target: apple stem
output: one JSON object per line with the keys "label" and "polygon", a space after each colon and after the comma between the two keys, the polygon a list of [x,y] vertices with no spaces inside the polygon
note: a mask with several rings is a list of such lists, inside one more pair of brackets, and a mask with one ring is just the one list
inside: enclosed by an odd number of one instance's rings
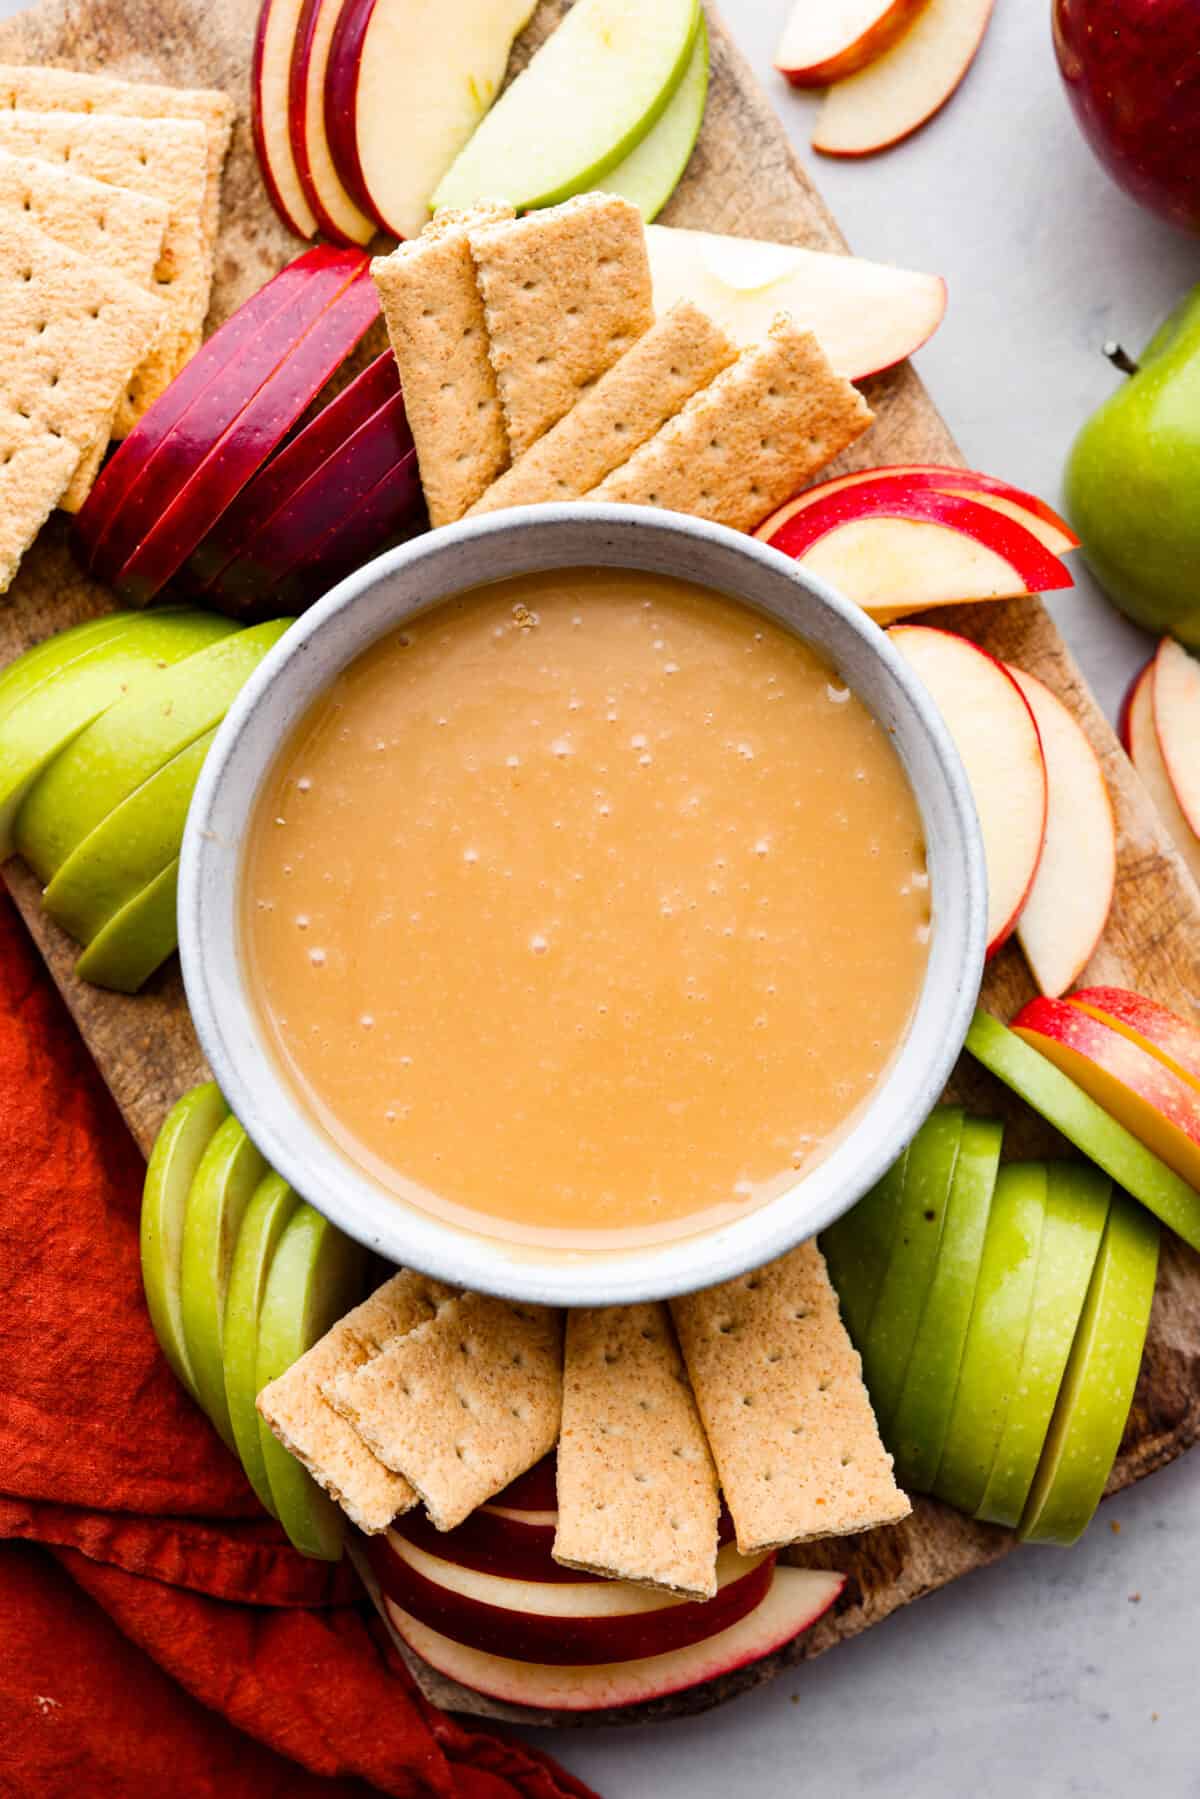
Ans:
{"label": "apple stem", "polygon": [[1130,357],[1120,344],[1114,340],[1110,340],[1103,345],[1103,353],[1113,365],[1117,369],[1125,375],[1134,375],[1138,373],[1140,365]]}

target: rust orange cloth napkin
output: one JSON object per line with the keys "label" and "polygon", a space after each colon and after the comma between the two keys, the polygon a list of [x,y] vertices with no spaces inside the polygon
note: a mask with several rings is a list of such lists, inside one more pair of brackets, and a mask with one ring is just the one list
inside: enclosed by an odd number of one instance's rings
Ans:
{"label": "rust orange cloth napkin", "polygon": [[349,1569],[304,1561],[263,1514],[236,1463],[170,1374],[151,1333],[141,1294],[137,1224],[143,1164],[7,896],[0,897],[0,1792],[15,1799],[284,1799],[362,1799],[374,1792],[416,1799],[590,1799],[589,1790],[545,1757],[486,1729],[468,1729],[425,1702],[394,1652]]}

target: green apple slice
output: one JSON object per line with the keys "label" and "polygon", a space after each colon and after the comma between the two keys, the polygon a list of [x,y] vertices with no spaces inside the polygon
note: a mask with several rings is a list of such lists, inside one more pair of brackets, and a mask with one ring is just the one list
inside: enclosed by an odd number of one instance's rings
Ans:
{"label": "green apple slice", "polygon": [[702,13],[687,70],[659,120],[629,155],[595,183],[597,189],[625,198],[638,207],[646,223],[652,221],[667,203],[684,174],[698,138],[706,106],[709,76],[709,39]]}
{"label": "green apple slice", "polygon": [[969,1326],[943,1450],[933,1487],[935,1495],[965,1512],[975,1513],[987,1485],[1019,1373],[1029,1321],[1046,1206],[1047,1180],[1044,1163],[1011,1163],[1001,1167],[996,1181]]}
{"label": "green apple slice", "polygon": [[0,723],[23,701],[52,679],[63,673],[87,654],[119,639],[133,622],[145,615],[129,612],[115,612],[58,632],[21,654],[5,668],[0,677]]}
{"label": "green apple slice", "polygon": [[881,1433],[889,1441],[891,1422],[904,1382],[935,1267],[965,1119],[962,1109],[943,1105],[935,1109],[909,1145],[903,1192],[891,1252],[862,1352],[864,1375]]}
{"label": "green apple slice", "polygon": [[224,1332],[226,1303],[236,1244],[244,1215],[256,1188],[268,1171],[267,1164],[232,1114],[216,1131],[198,1165],[186,1205],[183,1232],[181,1274],[181,1310],[187,1351],[204,1409],[227,1444],[235,1446],[226,1393],[224,1370]]}
{"label": "green apple slice", "polygon": [[177,857],[146,887],[115,914],[89,944],[75,964],[75,975],[97,986],[125,994],[136,994],[177,947],[177,889],[179,861]]}
{"label": "green apple slice", "polygon": [[[260,1392],[312,1347],[360,1298],[365,1270],[364,1250],[308,1205],[302,1203],[288,1221],[270,1266],[258,1326],[257,1388]],[[293,1545],[304,1554],[318,1559],[339,1560],[342,1550],[344,1519],[340,1510],[259,1418],[260,1438],[275,1510]]]}
{"label": "green apple slice", "polygon": [[1058,1162],[1048,1164],[1046,1210],[1029,1324],[1020,1369],[988,1482],[975,1515],[982,1521],[1017,1527],[1038,1465],[1105,1228],[1112,1188],[1110,1179],[1091,1164]]}
{"label": "green apple slice", "polygon": [[1200,1250],[1200,1195],[1076,1084],[1029,1044],[981,1009],[976,1012],[965,1042],[969,1052],[1131,1195],[1194,1248]]}
{"label": "green apple slice", "polygon": [[105,711],[52,762],[34,786],[16,821],[15,838],[19,851],[44,883],[49,883],[70,854],[126,798],[176,754],[219,723],[243,684],[292,621],[285,618],[234,632],[187,659],[187,664],[164,668]]}
{"label": "green apple slice", "polygon": [[1083,1533],[1096,1510],[1116,1456],[1134,1394],[1149,1322],[1157,1271],[1159,1236],[1157,1223],[1119,1191],[1113,1194],[1106,1227],[1042,1454],[1019,1527],[1022,1539],[1071,1545]]}
{"label": "green apple slice", "polygon": [[860,1351],[867,1338],[874,1309],[889,1261],[900,1214],[908,1152],[907,1148],[856,1206],[822,1234],[820,1244],[848,1332]]}
{"label": "green apple slice", "polygon": [[602,177],[629,155],[659,120],[688,68],[700,17],[698,0],[660,0],[651,8],[641,0],[577,0],[565,19],[487,114],[438,185],[432,200],[433,209],[469,207],[484,199],[506,201],[519,210],[552,205],[586,189],[603,185]]}
{"label": "green apple slice", "polygon": [[47,914],[82,944],[88,944],[121,909],[179,857],[186,818],[195,784],[217,730],[213,728],[167,762],[96,826],[63,863],[42,896]]}
{"label": "green apple slice", "polygon": [[234,1439],[245,1472],[264,1507],[275,1512],[263,1454],[256,1403],[259,1318],[269,1270],[284,1229],[301,1201],[286,1181],[272,1170],[259,1182],[246,1209],[234,1250],[224,1321],[224,1372],[225,1390]]}
{"label": "green apple slice", "polygon": [[130,627],[109,641],[102,641],[63,669],[60,676],[39,684],[0,721],[0,862],[14,853],[13,824],[34,783],[67,745],[117,702],[136,692],[145,680],[238,630],[234,622],[208,613],[142,613]]}
{"label": "green apple slice", "polygon": [[889,1437],[901,1483],[914,1491],[930,1491],[940,1462],[963,1357],[1001,1152],[1003,1126],[999,1121],[968,1117],[964,1122],[935,1268]]}
{"label": "green apple slice", "polygon": [[200,1396],[184,1333],[181,1296],[182,1245],[185,1210],[194,1175],[213,1136],[228,1115],[228,1107],[215,1083],[207,1083],[186,1093],[171,1109],[156,1139],[147,1168],[140,1219],[140,1255],[144,1289],[153,1330],[176,1377],[198,1402]]}

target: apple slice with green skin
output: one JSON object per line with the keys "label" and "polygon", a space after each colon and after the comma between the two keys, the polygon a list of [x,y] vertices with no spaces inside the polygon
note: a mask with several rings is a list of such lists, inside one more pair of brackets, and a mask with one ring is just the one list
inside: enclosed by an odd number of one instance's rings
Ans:
{"label": "apple slice with green skin", "polygon": [[179,864],[178,858],[127,904],[95,936],[74,965],[76,975],[94,985],[119,993],[136,994],[177,948],[177,891]]}
{"label": "apple slice with green skin", "polygon": [[663,313],[681,298],[694,302],[742,346],[761,340],[776,313],[784,311],[816,335],[836,372],[855,381],[907,358],[936,332],[946,309],[946,285],[942,278],[843,255],[682,228],[652,225],[645,232],[657,313]]}
{"label": "apple slice with green skin", "polygon": [[892,46],[909,25],[925,0],[834,0],[815,5],[812,0],[795,0],[775,56],[775,67],[796,87],[825,87],[856,73]]}
{"label": "apple slice with green skin", "polygon": [[244,683],[292,621],[283,619],[224,634],[220,640],[139,682],[123,699],[112,705],[58,755],[37,781],[17,818],[14,835],[18,849],[43,882],[50,883],[67,859],[110,813],[182,750],[218,725]]}
{"label": "apple slice with green skin", "polygon": [[375,234],[376,222],[357,206],[344,185],[332,159],[326,129],[325,115],[330,47],[337,21],[348,0],[304,0],[295,30],[288,86],[288,115],[293,159],[303,195],[317,222],[318,231],[335,243],[366,246]]}
{"label": "apple slice with green skin", "polygon": [[257,1186],[270,1170],[237,1119],[230,1115],[214,1134],[198,1165],[187,1200],[184,1219],[181,1270],[181,1310],[186,1344],[202,1405],[225,1442],[234,1447],[234,1438],[225,1386],[224,1353],[226,1306],[235,1251],[244,1216]]}
{"label": "apple slice with green skin", "polygon": [[966,1049],[1033,1109],[1193,1248],[1200,1250],[1200,1195],[1119,1121],[1037,1049],[981,1009],[976,1012],[966,1039]]}
{"label": "apple slice with green skin", "polygon": [[263,1454],[256,1401],[258,1392],[257,1367],[259,1318],[269,1270],[284,1230],[301,1201],[283,1178],[271,1170],[258,1183],[247,1206],[236,1239],[225,1308],[223,1355],[225,1392],[234,1440],[245,1472],[263,1505],[271,1512],[275,1510]]}
{"label": "apple slice with green skin", "polygon": [[889,1440],[892,1418],[903,1387],[934,1272],[966,1114],[958,1107],[940,1106],[930,1115],[909,1146],[902,1199],[892,1248],[862,1352],[864,1375],[881,1433]]}
{"label": "apple slice with green skin", "polygon": [[32,790],[59,755],[113,705],[127,701],[171,667],[230,636],[236,628],[230,621],[202,613],[164,612],[141,619],[137,627],[95,644],[63,668],[60,675],[39,684],[0,721],[0,862],[14,852],[13,825]]}
{"label": "apple slice with green skin", "polygon": [[1073,714],[1042,682],[1011,665],[1006,666],[1034,715],[1046,765],[1048,792],[1046,834],[1038,870],[1017,922],[1017,939],[1042,993],[1052,998],[1062,995],[1089,962],[1105,930],[1115,890],[1117,863],[1116,827],[1112,804],[1097,755]]}
{"label": "apple slice with green skin", "polygon": [[1036,723],[1023,693],[1004,666],[968,639],[927,626],[893,626],[889,638],[925,685],[943,717],[963,761],[982,831],[988,881],[987,955],[992,956],[1013,932],[1037,873],[1044,844],[1048,803],[1046,766]]}
{"label": "apple slice with green skin", "polygon": [[1164,1062],[1174,1073],[1200,1088],[1200,1028],[1158,1002],[1124,989],[1101,986],[1077,990],[1067,996],[1068,1003],[1092,1014]]}
{"label": "apple slice with green skin", "polygon": [[1200,1190],[1200,1092],[1130,1038],[1063,1000],[1038,999],[1027,1004],[1012,1022],[1012,1030],[1055,1065],[1195,1189]]}
{"label": "apple slice with green skin", "polygon": [[197,779],[217,731],[213,728],[163,765],[89,833],[63,863],[43,894],[43,906],[50,918],[86,946],[122,908],[179,857],[188,809]]}
{"label": "apple slice with green skin", "polygon": [[1153,1299],[1158,1261],[1159,1233],[1157,1223],[1122,1193],[1116,1191],[1044,1448],[1018,1530],[1023,1540],[1070,1545],[1082,1535],[1097,1508],[1113,1464],[1134,1395]]}
{"label": "apple slice with green skin", "polygon": [[[365,1269],[364,1250],[304,1202],[289,1218],[271,1261],[259,1315],[256,1384],[258,1392],[283,1373],[355,1305],[361,1296]],[[344,1519],[338,1507],[279,1442],[260,1415],[260,1441],[275,1510],[291,1542],[301,1553],[318,1559],[337,1560],[342,1554]]]}
{"label": "apple slice with green skin", "polygon": [[866,156],[897,143],[920,127],[943,106],[961,83],[980,45],[991,16],[993,0],[929,0],[896,43],[866,67],[828,90],[812,136],[812,146],[823,154],[846,157]]}
{"label": "apple slice with green skin", "polygon": [[826,481],[809,488],[786,503],[754,532],[754,536],[770,543],[792,516],[836,493],[884,479],[907,489],[927,489],[978,501],[1027,528],[1048,551],[1058,556],[1079,547],[1079,540],[1066,521],[1037,496],[980,471],[935,464],[897,464],[856,471]]}
{"label": "apple slice with green skin", "polygon": [[1015,1528],[1019,1523],[1040,1459],[1104,1233],[1112,1190],[1111,1181],[1098,1168],[1086,1163],[1051,1162],[1047,1166],[1046,1212],[1029,1322],[1019,1374],[989,1479],[976,1515],[980,1520]]}
{"label": "apple slice with green skin", "polygon": [[1194,835],[1200,836],[1200,663],[1172,637],[1164,637],[1153,662],[1152,687],[1155,728],[1162,758],[1180,809]]}
{"label": "apple slice with green skin", "polygon": [[663,0],[651,10],[636,0],[580,0],[484,118],[436,187],[432,207],[469,207],[487,198],[505,201],[520,210],[552,205],[584,190],[603,186],[602,177],[629,155],[659,120],[688,68],[700,17],[697,0]]}
{"label": "apple slice with green skin", "polygon": [[181,1282],[184,1217],[194,1176],[213,1136],[229,1115],[225,1100],[214,1083],[207,1083],[186,1093],[171,1109],[156,1138],[147,1167],[140,1218],[140,1257],[144,1290],[154,1333],[175,1375],[197,1401],[201,1399],[183,1328]]}
{"label": "apple slice with green skin", "polygon": [[1192,830],[1180,806],[1160,747],[1154,718],[1153,687],[1154,662],[1150,662],[1136,680],[1126,699],[1123,720],[1123,738],[1134,766],[1170,838],[1196,883],[1200,886],[1200,840]]}
{"label": "apple slice with green skin", "polygon": [[966,1117],[933,1276],[888,1439],[896,1460],[897,1477],[907,1489],[930,1492],[941,1458],[960,1371],[1000,1159],[1004,1127],[996,1120]]}
{"label": "apple slice with green skin", "polygon": [[962,1360],[942,1453],[932,1489],[938,1498],[969,1514],[975,1514],[986,1488],[1016,1390],[1030,1319],[1047,1199],[1047,1177],[1044,1163],[1007,1163],[1000,1168],[995,1185]]}
{"label": "apple slice with green skin", "polygon": [[301,239],[317,236],[317,220],[302,187],[292,146],[288,104],[293,47],[304,0],[261,0],[251,66],[251,127],[258,166],[271,204],[286,227]]}
{"label": "apple slice with green skin", "polygon": [[821,1234],[820,1245],[848,1332],[860,1351],[866,1342],[878,1297],[885,1277],[897,1231],[903,1198],[908,1152],[907,1148],[858,1204]]}
{"label": "apple slice with green skin", "polygon": [[602,191],[622,197],[638,207],[645,221],[652,221],[666,205],[687,168],[703,122],[709,81],[709,42],[706,24],[702,13],[687,71],[658,122],[626,158],[605,174],[596,185]]}
{"label": "apple slice with green skin", "polygon": [[0,725],[17,706],[88,656],[120,639],[139,615],[125,612],[116,612],[61,631],[19,655],[0,673]]}

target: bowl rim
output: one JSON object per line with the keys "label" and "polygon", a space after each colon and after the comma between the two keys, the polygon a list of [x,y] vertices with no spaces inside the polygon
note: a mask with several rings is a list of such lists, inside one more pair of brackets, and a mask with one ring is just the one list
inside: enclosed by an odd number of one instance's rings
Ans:
{"label": "bowl rim", "polygon": [[[721,526],[664,510],[574,502],[506,510],[432,531],[379,556],[338,584],[291,626],[246,682],[219,729],[193,793],[179,862],[178,915],[182,976],[199,1043],[225,1098],[266,1160],[318,1211],[387,1260],[467,1288],[525,1302],[590,1306],[662,1299],[727,1280],[769,1262],[832,1223],[876,1183],[940,1098],[966,1035],[983,974],[987,893],[982,837],[965,769],[936,705],[883,631],[857,605],[768,545]],[[259,1027],[241,962],[238,895],[246,830],[261,783],[295,725],[340,669],[408,618],[458,592],[524,572],[593,565],[673,573],[765,613],[809,640],[825,632],[870,663],[897,710],[889,731],[915,793],[926,835],[935,926],[915,1015],[884,1079],[820,1162],[777,1197],[720,1226],[629,1249],[532,1250],[488,1231],[473,1232],[407,1204],[375,1183],[306,1112]],[[446,578],[446,571],[480,559],[489,574]],[[782,611],[786,597],[808,617],[809,633]],[[405,580],[420,598],[404,603]]]}

